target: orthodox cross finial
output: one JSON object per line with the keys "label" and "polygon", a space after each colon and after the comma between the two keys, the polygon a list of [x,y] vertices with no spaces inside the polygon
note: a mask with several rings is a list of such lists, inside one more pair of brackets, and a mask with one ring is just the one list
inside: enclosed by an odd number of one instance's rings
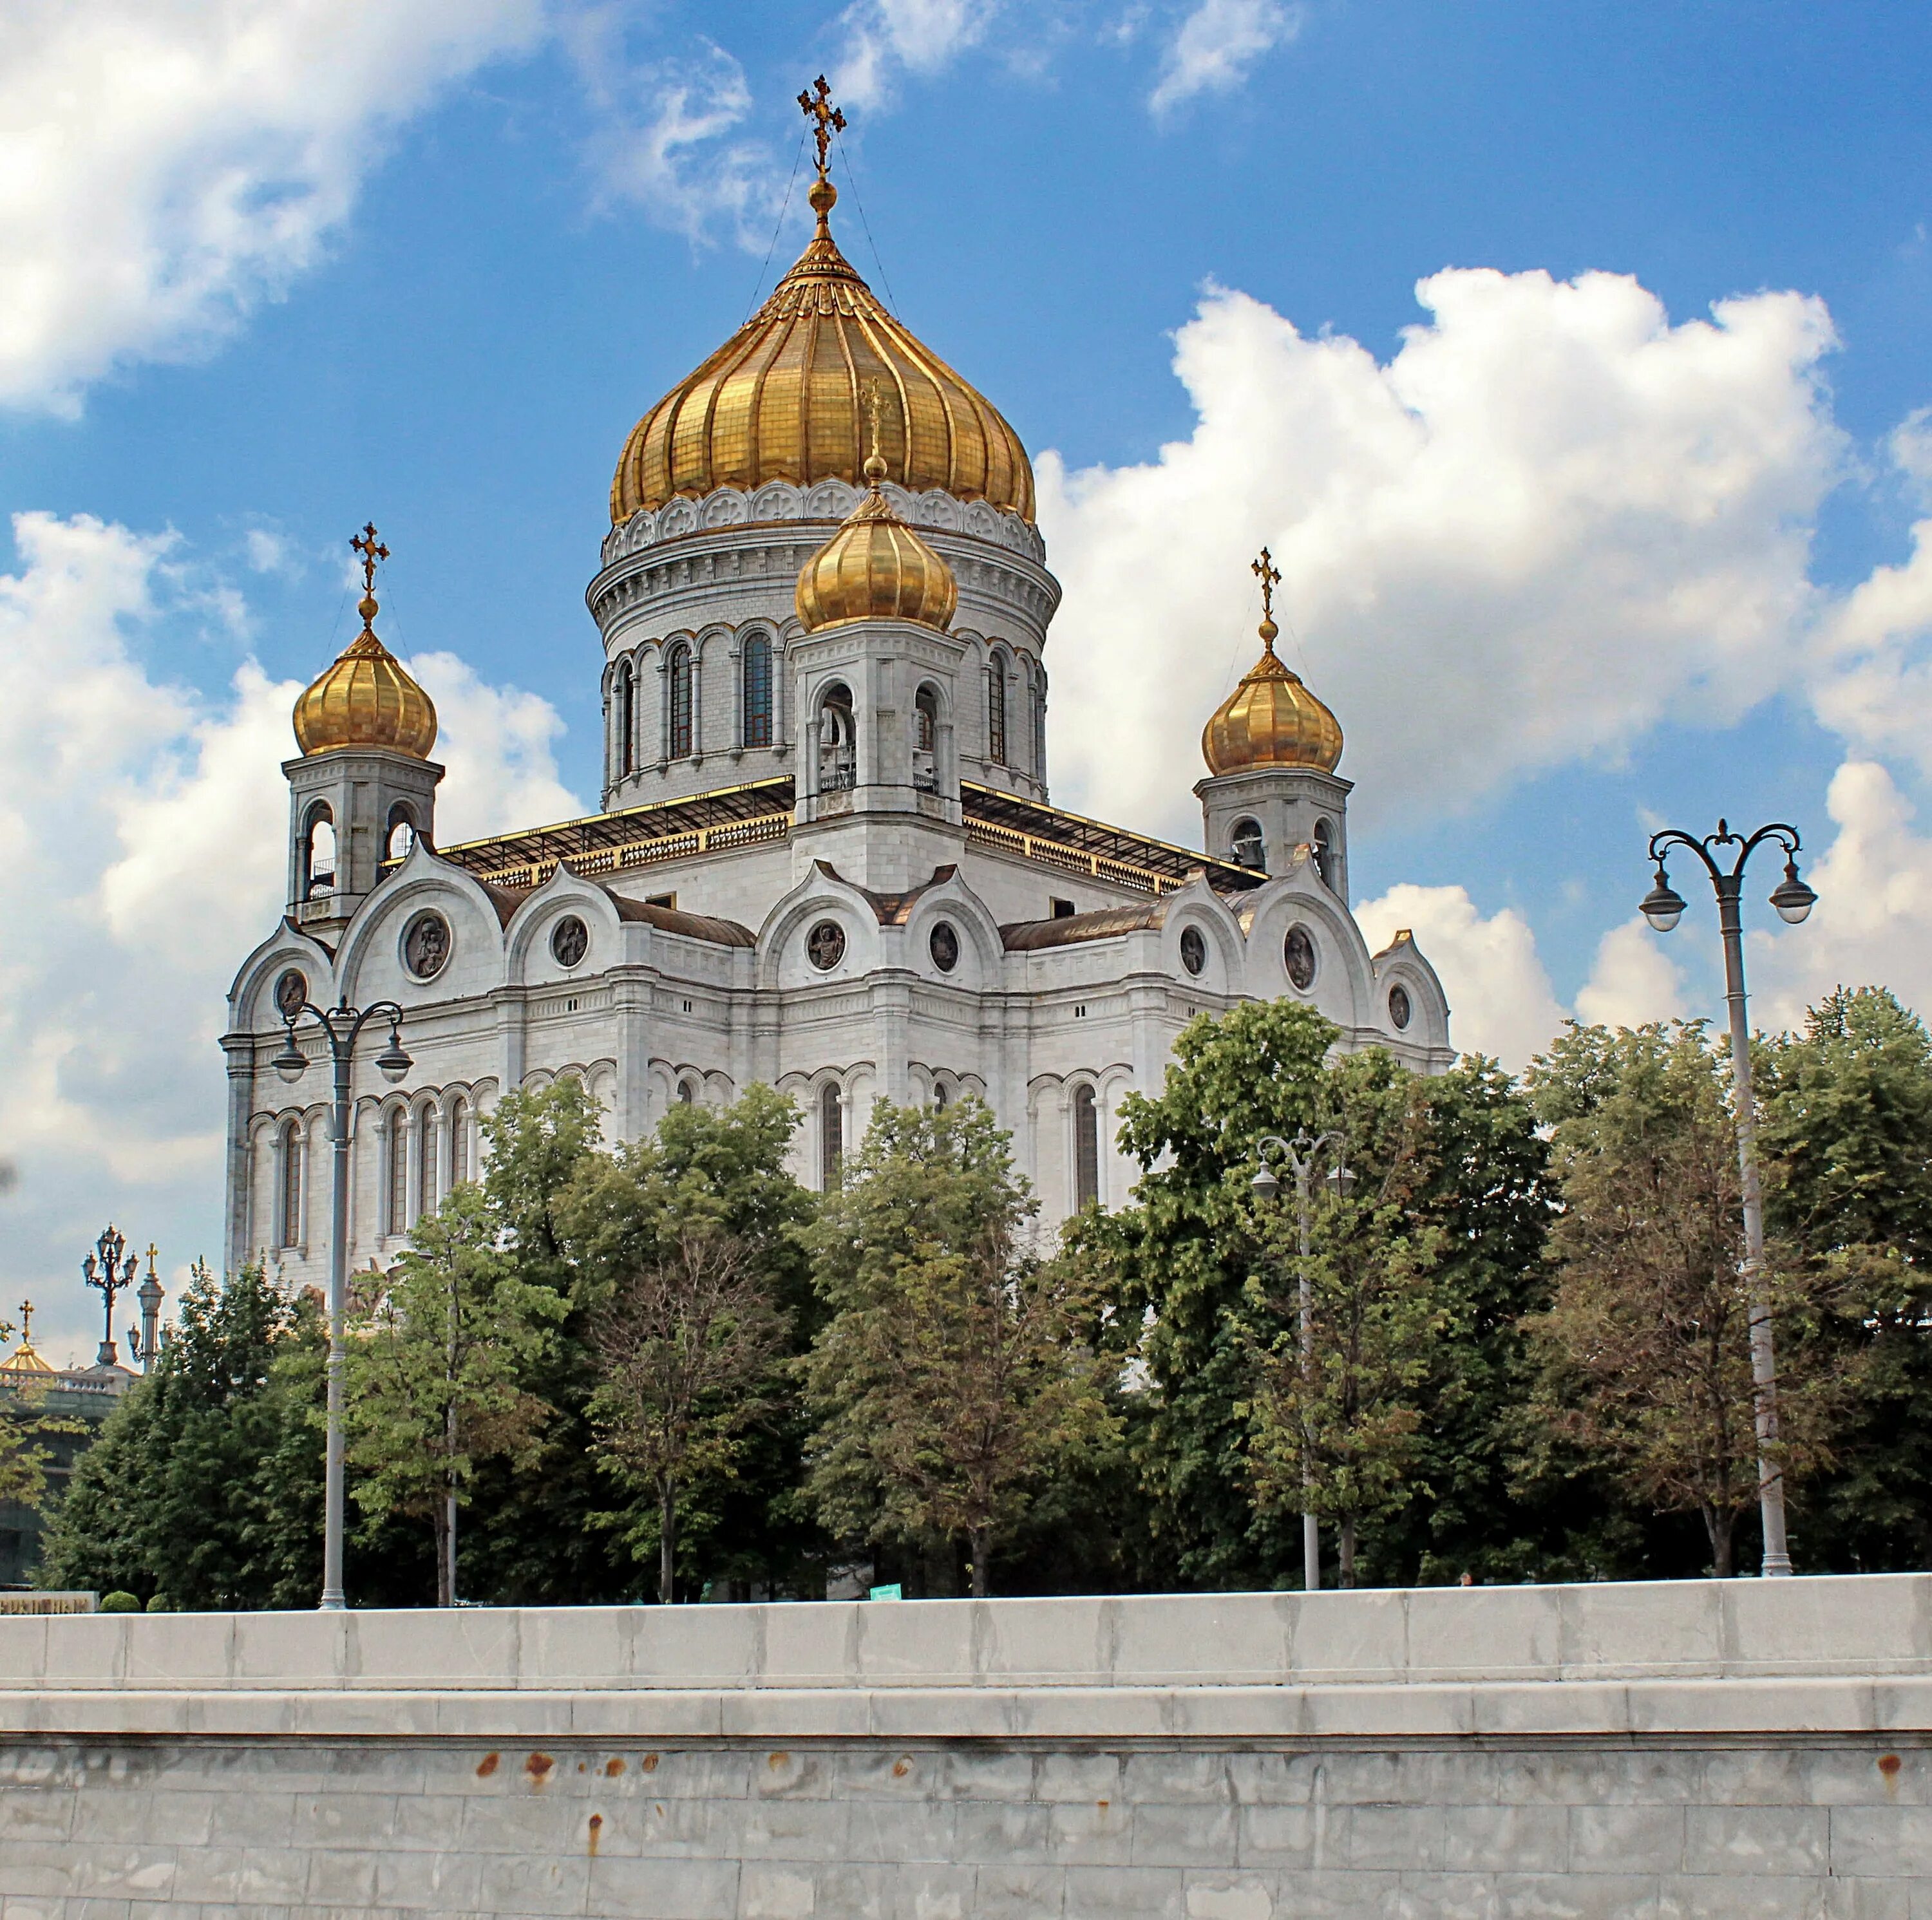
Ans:
{"label": "orthodox cross finial", "polygon": [[1258,630],[1268,653],[1271,654],[1273,642],[1279,631],[1272,617],[1272,595],[1274,586],[1280,583],[1282,575],[1273,566],[1270,550],[1264,547],[1250,568],[1261,582],[1264,615]]}
{"label": "orthodox cross finial", "polygon": [[816,166],[820,180],[827,178],[827,155],[834,133],[844,130],[848,123],[842,111],[831,103],[829,82],[822,73],[811,88],[797,96],[801,109],[810,122],[816,146]]}
{"label": "orthodox cross finial", "polygon": [[23,1349],[31,1345],[30,1332],[32,1316],[34,1310],[31,1301],[22,1301],[20,1310],[22,1317],[21,1328],[21,1344]]}
{"label": "orthodox cross finial", "polygon": [[151,1242],[150,1248],[146,1251],[148,1265],[148,1278],[153,1279],[158,1278],[155,1272],[155,1264],[158,1251],[158,1245]]}
{"label": "orthodox cross finial", "polygon": [[875,487],[885,478],[888,469],[881,448],[880,421],[883,400],[880,383],[875,379],[866,382],[862,395],[870,427],[871,445],[862,470],[868,481]]}
{"label": "orthodox cross finial", "polygon": [[364,576],[365,594],[373,594],[373,585],[377,565],[389,558],[389,550],[381,543],[374,523],[369,523],[351,542],[352,549],[362,556]]}

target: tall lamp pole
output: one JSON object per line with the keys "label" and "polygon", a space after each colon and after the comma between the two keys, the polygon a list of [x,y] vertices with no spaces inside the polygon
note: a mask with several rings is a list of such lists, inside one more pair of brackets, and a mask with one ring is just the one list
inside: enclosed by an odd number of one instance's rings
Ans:
{"label": "tall lamp pole", "polygon": [[399,1041],[403,1011],[394,1001],[379,1001],[360,1011],[343,1002],[327,1011],[304,999],[284,1003],[285,1044],[272,1064],[285,1082],[300,1080],[309,1064],[298,1043],[297,1022],[312,1015],[329,1048],[333,1069],[331,1131],[332,1185],[329,1276],[324,1579],[320,1609],[335,1611],[346,1606],[343,1580],[345,1506],[344,1393],[350,1176],[351,1067],[355,1044],[364,1026],[374,1019],[388,1022],[388,1041],[374,1062],[386,1080],[399,1083],[412,1065]]}
{"label": "tall lamp pole", "polygon": [[[1258,1167],[1250,1182],[1250,1192],[1259,1200],[1270,1200],[1279,1192],[1280,1183],[1268,1162],[1270,1149],[1275,1150],[1286,1163],[1295,1183],[1299,1260],[1298,1284],[1298,1332],[1300,1367],[1305,1390],[1312,1381],[1313,1367],[1312,1293],[1310,1267],[1312,1220],[1311,1178],[1316,1158],[1324,1147],[1342,1145],[1340,1133],[1331,1131],[1311,1138],[1304,1128],[1292,1143],[1277,1136],[1264,1136],[1256,1143]],[[1316,1592],[1320,1587],[1319,1520],[1312,1509],[1312,1462],[1309,1457],[1309,1422],[1304,1409],[1304,1508],[1302,1517],[1305,1591]],[[1346,1196],[1352,1186],[1354,1175],[1340,1157],[1325,1178],[1338,1196]]]}
{"label": "tall lamp pole", "polygon": [[140,1269],[138,1255],[128,1255],[124,1268],[120,1262],[126,1246],[125,1237],[110,1223],[98,1240],[94,1251],[85,1257],[81,1266],[87,1285],[102,1292],[104,1297],[104,1337],[98,1350],[96,1364],[104,1367],[118,1366],[118,1353],[113,1337],[113,1313],[116,1294],[134,1287]]}
{"label": "tall lamp pole", "polygon": [[[1648,855],[1656,864],[1655,882],[1640,909],[1654,930],[1666,933],[1678,924],[1687,904],[1670,885],[1665,865],[1666,849],[1683,846],[1702,861],[1712,882],[1718,903],[1724,951],[1745,1242],[1743,1277],[1746,1283],[1763,1544],[1761,1574],[1766,1577],[1791,1576],[1782,1470],[1777,1457],[1780,1433],[1771,1304],[1765,1271],[1762,1194],[1756,1151],[1756,1116],[1752,1081],[1741,912],[1742,876],[1750,853],[1768,840],[1785,853],[1784,877],[1769,896],[1769,903],[1787,924],[1805,920],[1817,896],[1798,876],[1796,858],[1802,843],[1796,828],[1780,822],[1767,824],[1747,836],[1733,833],[1721,817],[1714,834],[1698,837],[1672,828],[1652,835]],[[1727,868],[1717,850],[1737,849]]]}

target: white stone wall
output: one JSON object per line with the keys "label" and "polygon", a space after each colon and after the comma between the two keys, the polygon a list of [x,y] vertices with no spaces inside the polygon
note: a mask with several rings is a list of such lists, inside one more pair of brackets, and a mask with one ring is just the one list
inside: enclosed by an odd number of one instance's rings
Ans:
{"label": "white stone wall", "polygon": [[0,1915],[33,1920],[643,1915],[688,1920],[968,1920],[968,1916],[1262,1920],[1355,1916],[1923,1920],[1932,1853],[1932,1578],[1913,1575],[1590,1587],[794,1606],[0,1619]]}

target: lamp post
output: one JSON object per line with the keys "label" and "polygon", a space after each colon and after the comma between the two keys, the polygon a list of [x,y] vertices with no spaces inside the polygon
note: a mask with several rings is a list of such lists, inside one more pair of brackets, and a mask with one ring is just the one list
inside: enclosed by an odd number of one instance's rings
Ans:
{"label": "lamp post", "polygon": [[[1767,824],[1747,836],[1733,833],[1721,817],[1715,834],[1700,838],[1672,828],[1652,835],[1648,855],[1656,864],[1655,882],[1640,909],[1654,930],[1666,933],[1677,925],[1687,905],[1670,886],[1664,862],[1668,848],[1686,847],[1702,862],[1714,887],[1723,942],[1745,1242],[1743,1275],[1746,1284],[1763,1544],[1761,1574],[1766,1577],[1790,1576],[1782,1471],[1777,1460],[1779,1426],[1772,1312],[1765,1277],[1762,1197],[1756,1144],[1756,1119],[1752,1081],[1741,917],[1742,886],[1746,862],[1756,848],[1768,840],[1786,854],[1784,877],[1769,896],[1769,902],[1785,923],[1796,925],[1808,917],[1817,896],[1798,876],[1796,858],[1802,843],[1796,828],[1780,822]],[[1737,849],[1727,870],[1714,850]]]}
{"label": "lamp post", "polygon": [[116,1294],[134,1286],[139,1269],[139,1255],[128,1254],[124,1268],[121,1260],[126,1246],[125,1237],[110,1223],[98,1239],[94,1251],[85,1257],[81,1266],[87,1285],[104,1292],[105,1313],[104,1338],[99,1346],[96,1364],[103,1367],[118,1366],[118,1354],[113,1337],[113,1308]]}
{"label": "lamp post", "polygon": [[344,1337],[347,1263],[351,1065],[356,1040],[370,1020],[387,1020],[388,1041],[374,1064],[391,1083],[400,1082],[412,1064],[399,1041],[403,1010],[393,1001],[380,1001],[358,1011],[344,1002],[326,1011],[304,999],[284,1005],[285,1044],[272,1063],[284,1080],[295,1083],[304,1074],[308,1063],[297,1042],[296,1024],[305,1015],[314,1016],[330,1050],[333,1072],[330,1140],[332,1146],[332,1212],[328,1293],[329,1348],[328,1361],[324,1580],[320,1608],[340,1610],[346,1604],[343,1583],[345,1487],[344,1411]]}
{"label": "lamp post", "polygon": [[[1316,1157],[1325,1146],[1342,1145],[1341,1134],[1332,1131],[1311,1138],[1303,1128],[1292,1143],[1279,1136],[1263,1136],[1256,1143],[1257,1170],[1250,1182],[1250,1190],[1258,1200],[1270,1200],[1279,1192],[1280,1184],[1267,1161],[1270,1149],[1276,1150],[1286,1163],[1295,1182],[1299,1260],[1298,1284],[1298,1333],[1300,1367],[1305,1389],[1312,1377],[1313,1349],[1312,1279],[1310,1269],[1312,1221],[1311,1177]],[[1318,1591],[1320,1585],[1318,1518],[1312,1510],[1312,1463],[1309,1456],[1308,1419],[1304,1409],[1303,1544],[1305,1591]],[[1346,1197],[1352,1187],[1354,1176],[1339,1157],[1325,1180],[1338,1197]]]}

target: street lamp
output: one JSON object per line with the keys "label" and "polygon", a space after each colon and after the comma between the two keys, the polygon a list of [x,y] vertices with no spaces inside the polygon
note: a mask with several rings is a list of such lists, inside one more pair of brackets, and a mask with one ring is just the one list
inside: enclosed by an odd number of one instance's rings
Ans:
{"label": "street lamp", "polygon": [[271,1063],[285,1082],[300,1080],[309,1064],[297,1041],[296,1024],[305,1014],[314,1017],[329,1049],[333,1070],[331,1131],[332,1183],[329,1278],[324,1581],[320,1607],[328,1611],[345,1607],[343,1580],[345,1484],[344,1412],[344,1335],[348,1247],[350,1077],[354,1045],[364,1026],[373,1020],[387,1020],[389,1040],[374,1062],[387,1081],[399,1083],[412,1064],[399,1041],[403,1010],[393,1001],[380,1001],[358,1011],[344,1002],[326,1011],[305,999],[284,1005],[284,1041]]}
{"label": "street lamp", "polygon": [[[1343,1146],[1340,1133],[1332,1131],[1311,1138],[1303,1128],[1292,1143],[1278,1136],[1263,1136],[1256,1144],[1258,1167],[1249,1182],[1250,1192],[1258,1201],[1271,1201],[1279,1192],[1281,1184],[1268,1162],[1269,1149],[1276,1149],[1287,1164],[1295,1183],[1300,1262],[1298,1283],[1298,1329],[1300,1366],[1305,1389],[1312,1379],[1313,1368],[1312,1297],[1310,1270],[1312,1213],[1310,1179],[1318,1155],[1327,1146]],[[1309,1456],[1309,1420],[1304,1409],[1303,1540],[1305,1591],[1316,1592],[1320,1586],[1319,1521],[1312,1509],[1312,1463]],[[1339,1156],[1324,1182],[1337,1197],[1346,1197],[1353,1188],[1354,1174]]]}
{"label": "street lamp", "polygon": [[[1745,1242],[1743,1272],[1747,1289],[1763,1541],[1762,1577],[1790,1576],[1782,1471],[1777,1461],[1779,1426],[1772,1312],[1765,1280],[1762,1196],[1756,1148],[1756,1118],[1752,1083],[1741,917],[1742,885],[1746,862],[1758,846],[1768,840],[1786,853],[1784,877],[1769,896],[1769,903],[1787,924],[1798,924],[1808,917],[1817,895],[1798,875],[1796,858],[1802,843],[1796,829],[1784,823],[1771,822],[1746,837],[1732,832],[1721,817],[1714,834],[1698,838],[1673,828],[1652,835],[1648,855],[1656,864],[1655,882],[1640,909],[1654,930],[1666,933],[1678,923],[1686,905],[1670,884],[1664,863],[1666,849],[1686,847],[1702,862],[1712,881],[1718,906],[1724,951]],[[1738,849],[1727,871],[1712,849]]]}
{"label": "street lamp", "polygon": [[139,1256],[128,1254],[124,1268],[121,1260],[126,1246],[125,1237],[110,1223],[98,1240],[94,1251],[83,1259],[82,1267],[86,1284],[104,1293],[104,1329],[95,1364],[104,1367],[118,1366],[118,1353],[113,1337],[113,1312],[116,1295],[134,1286],[138,1275]]}

